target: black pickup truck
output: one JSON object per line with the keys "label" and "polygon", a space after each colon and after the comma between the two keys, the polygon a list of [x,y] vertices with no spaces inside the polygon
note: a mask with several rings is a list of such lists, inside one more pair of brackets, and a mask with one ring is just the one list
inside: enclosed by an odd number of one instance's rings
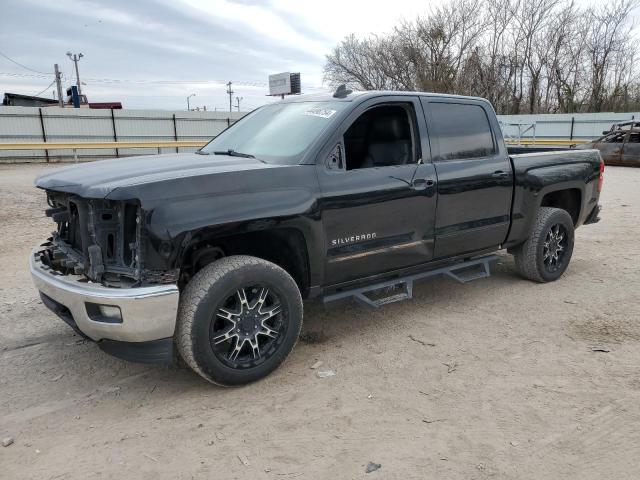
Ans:
{"label": "black pickup truck", "polygon": [[[508,249],[523,277],[540,283],[557,280],[567,268],[572,254],[576,226],[597,222],[604,167],[598,150],[547,152],[509,156],[493,109],[486,100],[459,96],[394,92],[353,92],[341,87],[333,94],[294,97],[255,109],[195,153],[154,155],[103,161],[57,169],[38,177],[36,186],[46,191],[49,208],[46,212],[58,225],[54,233],[30,257],[31,274],[44,302],[79,333],[97,342],[104,351],[130,360],[160,362],[179,357],[207,380],[224,386],[251,382],[273,372],[292,350],[302,327],[303,299],[356,297],[375,307],[410,295],[411,281],[441,272],[463,281],[484,276],[473,267],[488,267],[493,251]],[[393,286],[407,289],[393,293]]]}

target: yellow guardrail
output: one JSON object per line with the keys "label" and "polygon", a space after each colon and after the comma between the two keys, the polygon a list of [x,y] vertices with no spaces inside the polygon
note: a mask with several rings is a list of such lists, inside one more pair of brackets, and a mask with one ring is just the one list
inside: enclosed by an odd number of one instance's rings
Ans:
{"label": "yellow guardrail", "polygon": [[524,139],[518,140],[508,139],[504,141],[508,145],[544,146],[567,146],[580,144],[588,142],[585,140],[569,140],[547,139]]}
{"label": "yellow guardrail", "polygon": [[[44,142],[22,143],[0,143],[0,150],[62,150],[66,149],[70,150],[93,149],[156,148],[197,147],[202,147],[208,142],[204,141],[171,141],[149,142],[131,142],[123,141],[121,142]],[[508,139],[504,142],[510,145],[570,145],[586,143],[585,140],[527,139],[518,140]]]}
{"label": "yellow guardrail", "polygon": [[172,141],[150,142],[50,142],[22,143],[0,143],[0,150],[58,150],[105,149],[144,148],[164,148],[187,147],[201,147],[207,143],[206,141]]}
{"label": "yellow guardrail", "polygon": [[[74,158],[77,162],[77,150],[94,149],[125,149],[148,148],[157,149],[159,154],[162,148],[194,147],[199,148],[205,145],[207,141],[168,141],[146,142],[131,142],[124,141],[120,142],[43,142],[21,143],[0,143],[0,151],[14,150],[18,151],[33,150],[41,150],[45,151],[58,150],[72,150]],[[517,140],[507,139],[505,144],[516,146],[568,146],[587,142],[583,140],[531,139],[525,139]]]}

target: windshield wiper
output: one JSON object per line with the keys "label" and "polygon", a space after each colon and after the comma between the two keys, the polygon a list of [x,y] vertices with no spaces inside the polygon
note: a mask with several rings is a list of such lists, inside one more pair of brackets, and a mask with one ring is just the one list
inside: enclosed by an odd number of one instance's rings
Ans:
{"label": "windshield wiper", "polygon": [[209,155],[209,153],[207,152],[202,151],[204,150],[198,150],[193,153],[195,153],[201,155]]}
{"label": "windshield wiper", "polygon": [[215,155],[225,155],[237,157],[248,158],[255,158],[255,156],[254,155],[238,152],[232,149],[229,149],[225,151],[217,151],[211,152]]}

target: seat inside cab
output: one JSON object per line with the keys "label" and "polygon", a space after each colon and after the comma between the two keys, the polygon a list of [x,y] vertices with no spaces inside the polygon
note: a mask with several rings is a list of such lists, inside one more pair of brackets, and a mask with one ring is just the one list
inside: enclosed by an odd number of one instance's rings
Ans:
{"label": "seat inside cab", "polygon": [[365,168],[406,165],[415,162],[415,151],[409,109],[403,105],[385,105],[370,109],[361,115],[349,128],[345,133],[344,137],[346,164],[346,170]]}

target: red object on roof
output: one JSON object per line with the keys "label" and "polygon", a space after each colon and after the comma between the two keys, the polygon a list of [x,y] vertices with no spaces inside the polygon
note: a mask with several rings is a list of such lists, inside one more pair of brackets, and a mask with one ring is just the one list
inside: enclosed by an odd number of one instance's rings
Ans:
{"label": "red object on roof", "polygon": [[99,102],[97,103],[91,102],[88,103],[90,109],[122,109],[122,105],[121,102]]}

